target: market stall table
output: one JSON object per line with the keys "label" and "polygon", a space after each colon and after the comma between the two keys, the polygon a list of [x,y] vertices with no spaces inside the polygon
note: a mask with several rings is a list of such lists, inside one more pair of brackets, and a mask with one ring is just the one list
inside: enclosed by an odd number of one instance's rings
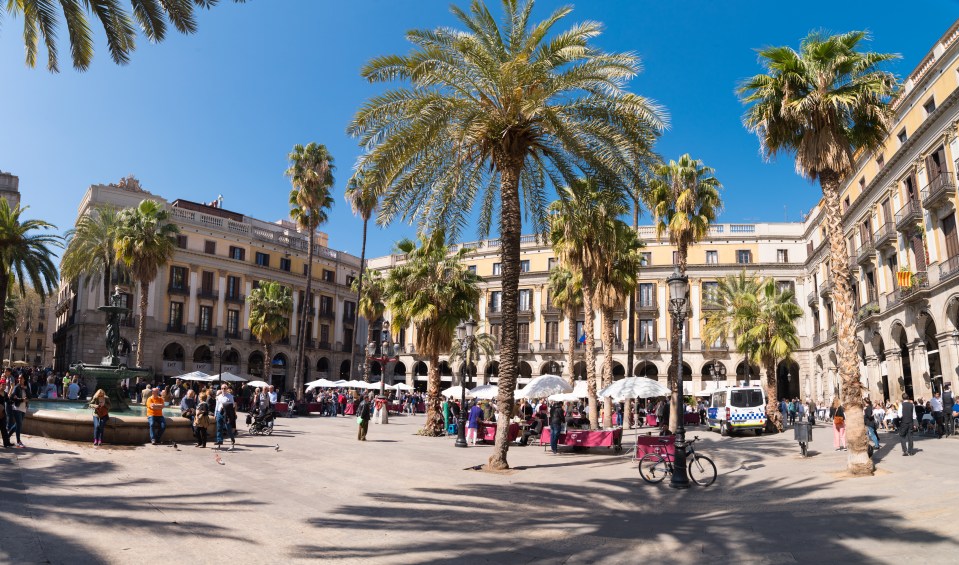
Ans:
{"label": "market stall table", "polygon": [[[619,428],[595,430],[569,430],[559,435],[558,445],[578,448],[601,447],[615,448],[618,451],[622,449],[621,444],[623,429]],[[550,445],[550,429],[546,426],[543,430],[540,441],[544,449]]]}
{"label": "market stall table", "polygon": [[[497,425],[495,422],[481,421],[480,424],[479,435],[481,440],[487,442],[494,442]],[[513,422],[515,423],[510,423],[508,433],[508,441],[513,443],[519,435],[520,431],[520,424]]]}

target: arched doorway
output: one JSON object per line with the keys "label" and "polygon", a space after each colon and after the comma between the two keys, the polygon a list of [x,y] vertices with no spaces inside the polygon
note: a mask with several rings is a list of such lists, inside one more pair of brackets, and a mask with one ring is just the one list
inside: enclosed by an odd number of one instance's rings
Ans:
{"label": "arched doorway", "polygon": [[655,380],[658,380],[659,374],[657,367],[653,362],[646,360],[641,360],[637,365],[634,370],[635,375],[648,378]]}
{"label": "arched doorway", "polygon": [[[477,370],[476,364],[471,362],[467,370],[465,386],[469,388],[475,387],[478,383],[476,382]],[[457,367],[455,373],[455,382],[463,385],[464,369],[466,369],[465,363],[460,363]]]}
{"label": "arched doorway", "polygon": [[274,356],[271,365],[271,380],[270,384],[274,386],[280,393],[286,389],[286,381],[287,369],[289,362],[287,356],[283,353],[279,353]]}
{"label": "arched doorway", "polygon": [[726,378],[724,374],[726,370],[722,362],[718,361],[709,361],[702,366],[701,373],[701,378],[704,390],[715,390],[724,386]]}
{"label": "arched doorway", "polygon": [[485,381],[489,384],[498,384],[499,365],[499,361],[490,361],[486,366],[484,372]]}
{"label": "arched doorway", "polygon": [[162,352],[163,368],[163,374],[166,376],[175,376],[183,373],[183,365],[185,357],[185,353],[184,348],[179,344],[174,342],[167,345]]}
{"label": "arched doorway", "polygon": [[379,361],[374,361],[369,362],[369,372],[371,379],[371,381],[375,380],[379,380],[382,375],[382,367]]}
{"label": "arched doorway", "polygon": [[252,376],[259,378],[263,376],[264,364],[264,356],[262,352],[258,351],[254,351],[249,355],[247,372]]}
{"label": "arched doorway", "polygon": [[736,371],[736,378],[737,382],[747,382],[752,380],[756,380],[761,378],[759,366],[751,362],[748,366],[745,361],[741,361],[737,366]]}
{"label": "arched doorway", "polygon": [[936,326],[931,316],[927,313],[925,317],[927,321],[925,328],[921,337],[922,342],[925,347],[929,372],[928,377],[933,392],[942,392],[942,387],[943,381],[938,340],[936,336],[937,331]]}
{"label": "arched doorway", "polygon": [[905,329],[901,324],[897,323],[892,326],[891,333],[892,341],[899,350],[902,375],[899,383],[904,392],[912,399],[914,399],[912,371],[908,347],[908,343]]}
{"label": "arched doorway", "polygon": [[888,367],[885,352],[885,347],[884,342],[879,333],[875,332],[873,340],[873,347],[876,352],[880,376],[879,388],[884,401],[889,401],[891,397],[890,393],[888,373]]}
{"label": "arched doorway", "polygon": [[800,397],[800,388],[799,383],[800,379],[799,370],[799,364],[792,360],[784,360],[779,363],[777,367],[777,397],[780,399],[792,399]]}
{"label": "arched doorway", "polygon": [[586,365],[584,361],[579,361],[574,364],[573,371],[573,376],[575,380],[586,380]]}
{"label": "arched doorway", "polygon": [[441,381],[446,382],[452,382],[453,371],[448,361],[444,360],[445,361],[440,361],[438,367],[440,375]]}
{"label": "arched doorway", "polygon": [[406,382],[406,378],[407,368],[403,362],[397,361],[394,366],[393,371],[393,382]]}
{"label": "arched doorway", "polygon": [[321,378],[328,377],[329,373],[329,359],[325,357],[322,357],[318,359],[316,366],[316,370]]}
{"label": "arched doorway", "polygon": [[614,361],[612,369],[612,380],[619,380],[625,378],[626,374],[625,367],[621,363]]}
{"label": "arched doorway", "polygon": [[[689,389],[692,376],[692,367],[687,363],[683,361],[683,380],[684,384],[683,389],[683,395]],[[675,374],[675,365],[671,363],[667,371],[667,382],[671,382]]]}
{"label": "arched doorway", "polygon": [[344,380],[349,380],[350,376],[350,371],[351,367],[350,360],[346,359],[341,362],[339,370],[339,379]]}
{"label": "arched doorway", "polygon": [[530,378],[532,374],[532,369],[530,365],[525,361],[519,361],[518,367],[519,377],[524,378]]}

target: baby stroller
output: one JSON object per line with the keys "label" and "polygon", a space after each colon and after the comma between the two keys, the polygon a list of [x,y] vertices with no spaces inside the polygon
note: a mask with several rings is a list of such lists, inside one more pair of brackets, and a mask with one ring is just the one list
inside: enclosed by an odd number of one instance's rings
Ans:
{"label": "baby stroller", "polygon": [[272,435],[274,424],[275,415],[273,410],[269,410],[265,415],[255,414],[248,414],[247,421],[249,425],[249,433],[252,435]]}

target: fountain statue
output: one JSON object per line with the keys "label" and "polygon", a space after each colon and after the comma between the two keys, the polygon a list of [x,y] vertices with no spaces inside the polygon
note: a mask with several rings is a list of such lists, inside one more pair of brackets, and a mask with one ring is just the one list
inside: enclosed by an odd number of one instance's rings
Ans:
{"label": "fountain statue", "polygon": [[71,372],[86,377],[92,377],[96,379],[98,388],[103,388],[110,398],[115,408],[125,408],[128,404],[129,398],[122,394],[120,384],[124,379],[147,378],[152,378],[154,372],[148,368],[128,367],[125,356],[120,354],[129,352],[121,351],[121,343],[120,326],[122,318],[131,310],[121,305],[123,297],[119,287],[115,287],[114,293],[111,297],[111,305],[98,307],[98,310],[105,313],[106,317],[105,344],[107,354],[99,365],[77,363],[71,366]]}

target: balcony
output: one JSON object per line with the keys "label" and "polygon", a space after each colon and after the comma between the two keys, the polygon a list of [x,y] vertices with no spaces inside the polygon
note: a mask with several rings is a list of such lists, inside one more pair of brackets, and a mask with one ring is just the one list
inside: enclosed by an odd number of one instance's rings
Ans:
{"label": "balcony", "polygon": [[819,286],[819,293],[822,297],[826,297],[832,294],[834,286],[833,281],[831,277],[827,277]]}
{"label": "balcony", "polygon": [[[853,255],[848,257],[847,264],[851,272],[855,272],[859,270],[859,265],[857,262],[857,256]],[[868,264],[871,257],[870,255],[867,255],[867,260],[863,262]]]}
{"label": "balcony", "polygon": [[822,341],[822,334],[817,332],[818,333],[813,334],[812,338],[812,342],[814,347],[819,345]]}
{"label": "balcony", "polygon": [[873,242],[876,248],[880,249],[887,245],[895,248],[897,244],[897,236],[895,226],[890,222],[885,222],[874,234]]}
{"label": "balcony", "polygon": [[342,318],[343,323],[352,324],[354,323],[355,312],[345,311],[344,312]]}
{"label": "balcony", "polygon": [[878,316],[880,312],[879,301],[875,299],[861,306],[856,314],[856,324],[864,324],[875,320]]}
{"label": "balcony", "polygon": [[276,345],[288,345],[290,344],[290,340],[289,336],[287,336],[280,339],[275,342]]}
{"label": "balcony", "polygon": [[658,340],[641,340],[636,342],[635,347],[635,352],[660,352],[660,346]]}
{"label": "balcony", "polygon": [[343,352],[348,353],[352,352],[354,346],[350,343],[342,343],[341,346],[340,350]]}
{"label": "balcony", "polygon": [[319,349],[324,350],[330,351],[332,350],[332,346],[330,342],[326,341],[320,341],[318,345]]}
{"label": "balcony", "polygon": [[207,336],[216,337],[218,333],[217,328],[208,328],[204,329],[199,327],[195,331],[195,336]]}
{"label": "balcony", "polygon": [[132,315],[127,315],[122,317],[120,321],[120,326],[125,327],[133,328],[137,327],[137,317]]}
{"label": "balcony", "polygon": [[951,278],[958,274],[959,274],[959,256],[955,256],[940,262],[939,266],[939,281],[941,282]]}
{"label": "balcony", "polygon": [[235,339],[239,339],[240,335],[238,331],[236,330],[227,330],[224,335],[225,335],[225,338]]}
{"label": "balcony", "polygon": [[728,353],[729,349],[729,345],[727,343],[715,344],[709,344],[703,341],[702,346],[702,350],[705,352],[724,353]]}
{"label": "balcony", "polygon": [[711,295],[707,295],[703,297],[701,305],[701,312],[714,311],[718,311],[723,309],[722,305],[717,302],[717,298]]}
{"label": "balcony", "polygon": [[895,215],[896,228],[899,232],[908,233],[912,233],[915,229],[917,225],[922,219],[922,211],[918,201],[914,199],[909,199],[900,209]]}
{"label": "balcony", "polygon": [[181,323],[168,323],[166,331],[170,333],[185,333],[185,326]]}
{"label": "balcony", "polygon": [[219,296],[219,292],[210,288],[203,288],[201,287],[197,294],[198,297],[207,299],[218,300]]}
{"label": "balcony", "polygon": [[[867,240],[858,248],[856,253],[855,262],[860,265],[867,265],[871,263],[875,256],[875,244],[871,241]],[[850,265],[852,265],[853,261],[850,261]]]}
{"label": "balcony", "polygon": [[241,294],[231,293],[227,293],[225,297],[226,302],[243,304],[245,301],[245,295]]}
{"label": "balcony", "polygon": [[545,313],[550,314],[560,314],[561,310],[552,303],[552,301],[548,300],[545,309]]}
{"label": "balcony", "polygon": [[658,303],[655,297],[641,297],[636,303],[636,309],[637,313],[651,313],[655,315],[658,313]]}
{"label": "balcony", "polygon": [[180,285],[178,286],[170,285],[167,290],[168,294],[173,295],[183,295],[188,296],[190,293],[190,289],[189,285]]}
{"label": "balcony", "polygon": [[895,291],[900,293],[903,301],[907,303],[916,301],[928,297],[929,293],[929,285],[927,272],[923,271],[919,271],[914,274],[912,278],[912,285],[909,287],[900,287]]}
{"label": "balcony", "polygon": [[539,343],[539,352],[553,352],[555,353],[562,352],[562,347],[561,343],[557,342],[548,342],[544,343]]}
{"label": "balcony", "polygon": [[[312,306],[309,309],[308,315],[313,317],[316,313],[316,308]],[[300,315],[304,312],[304,308],[302,304],[300,304],[297,309],[297,314]]]}
{"label": "balcony", "polygon": [[317,345],[317,340],[313,339],[308,339],[306,342],[306,347],[310,349],[316,349]]}
{"label": "balcony", "polygon": [[336,316],[335,315],[335,310],[330,309],[326,310],[322,308],[318,316],[322,319],[335,320]]}
{"label": "balcony", "polygon": [[956,195],[956,186],[954,174],[950,171],[942,171],[938,177],[932,180],[926,187],[921,190],[922,205],[924,208],[932,210],[941,205],[949,203]]}
{"label": "balcony", "polygon": [[817,304],[818,302],[818,295],[816,291],[811,291],[807,296],[807,303],[809,306],[813,306]]}

